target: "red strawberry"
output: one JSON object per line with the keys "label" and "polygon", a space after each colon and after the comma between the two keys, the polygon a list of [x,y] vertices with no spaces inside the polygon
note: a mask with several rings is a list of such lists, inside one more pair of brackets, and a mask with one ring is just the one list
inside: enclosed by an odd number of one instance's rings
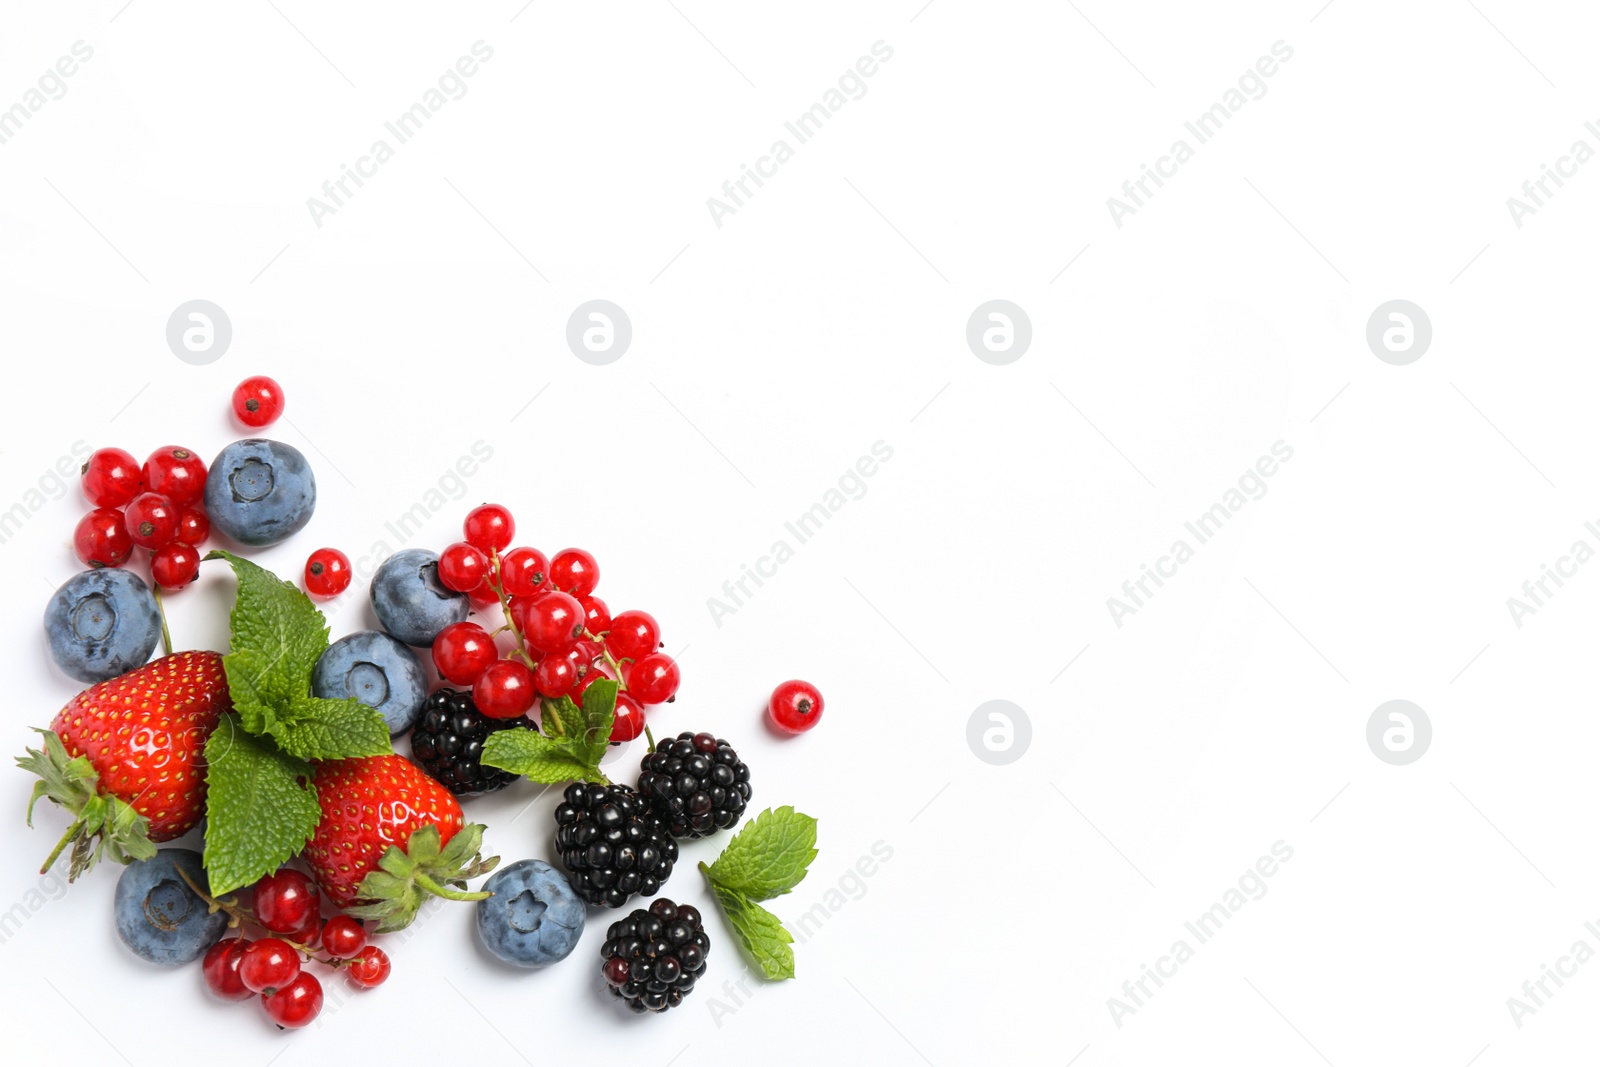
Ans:
{"label": "red strawberry", "polygon": [[47,870],[68,843],[73,846],[69,880],[91,867],[103,852],[120,862],[154,855],[154,843],[175,839],[194,827],[205,811],[204,745],[222,713],[232,708],[221,656],[211,651],[190,651],[171,655],[84,690],[60,711],[44,735],[44,751],[29,749],[18,765],[38,775],[29,807],[30,826],[33,805],[44,796],[71,811],[75,819],[41,870]]}
{"label": "red strawberry", "polygon": [[499,857],[483,861],[478,858],[483,826],[465,823],[459,801],[443,786],[402,756],[384,755],[318,763],[313,782],[324,815],[303,854],[319,884],[335,904],[357,917],[379,919],[379,932],[388,932],[408,925],[427,893],[457,900],[479,900],[488,894],[463,892],[467,879],[492,870]]}

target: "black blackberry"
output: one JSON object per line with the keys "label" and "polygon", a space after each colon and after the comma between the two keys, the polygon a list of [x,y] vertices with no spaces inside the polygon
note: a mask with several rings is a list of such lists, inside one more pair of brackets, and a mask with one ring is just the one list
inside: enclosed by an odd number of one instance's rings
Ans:
{"label": "black blackberry", "polygon": [[575,892],[593,906],[622,907],[634,894],[654,895],[668,878],[678,857],[678,847],[665,826],[634,790],[626,786],[574,783],[566,789],[563,802],[555,809],[557,847]]}
{"label": "black blackberry", "polygon": [[638,789],[675,838],[698,838],[708,836],[737,822],[750,800],[749,770],[728,742],[707,733],[683,732],[675,738],[662,741],[642,760]]}
{"label": "black blackberry", "polygon": [[710,942],[703,929],[700,913],[690,905],[678,905],[666,898],[658,898],[647,909],[638,909],[609,927],[601,952],[604,962],[601,970],[612,993],[624,1000],[631,1012],[662,1012],[679,1005],[705,971]]}
{"label": "black blackberry", "polygon": [[485,715],[476,708],[469,692],[442,687],[428,698],[410,735],[413,761],[458,797],[495,791],[508,785],[518,777],[506,771],[482,766],[480,759],[485,739],[492,733],[504,729],[534,727],[527,718],[497,719]]}

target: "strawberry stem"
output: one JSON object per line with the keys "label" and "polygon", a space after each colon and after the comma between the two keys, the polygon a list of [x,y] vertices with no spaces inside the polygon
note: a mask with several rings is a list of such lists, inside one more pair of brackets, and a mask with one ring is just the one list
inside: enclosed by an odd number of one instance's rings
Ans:
{"label": "strawberry stem", "polygon": [[41,867],[39,873],[44,874],[48,872],[65,849],[71,843],[81,834],[84,824],[82,819],[75,819],[69,826],[48,857]]}
{"label": "strawberry stem", "polygon": [[473,892],[458,890],[442,885],[419,871],[413,875],[417,886],[434,895],[451,900],[465,902],[472,902],[486,899],[493,894],[486,892]]}

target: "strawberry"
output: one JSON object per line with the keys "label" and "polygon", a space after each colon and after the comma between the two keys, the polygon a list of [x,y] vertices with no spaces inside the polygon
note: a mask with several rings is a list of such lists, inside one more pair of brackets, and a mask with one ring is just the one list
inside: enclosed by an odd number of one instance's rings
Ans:
{"label": "strawberry", "polygon": [[480,900],[489,894],[464,892],[467,879],[492,870],[499,858],[479,859],[483,825],[465,823],[460,804],[446,788],[403,757],[391,754],[317,763],[313,783],[323,815],[303,854],[318,882],[334,903],[355,917],[378,919],[380,933],[400,929],[412,921],[426,894],[456,900]]}
{"label": "strawberry", "polygon": [[221,656],[207,650],[173,654],[84,690],[59,712],[44,736],[43,750],[28,749],[17,765],[38,775],[28,809],[29,825],[36,800],[47,797],[68,810],[75,818],[41,870],[48,870],[63,850],[72,844],[69,881],[91,867],[104,854],[122,863],[155,855],[155,843],[175,839],[190,830],[205,812],[204,745],[223,712],[232,708]]}

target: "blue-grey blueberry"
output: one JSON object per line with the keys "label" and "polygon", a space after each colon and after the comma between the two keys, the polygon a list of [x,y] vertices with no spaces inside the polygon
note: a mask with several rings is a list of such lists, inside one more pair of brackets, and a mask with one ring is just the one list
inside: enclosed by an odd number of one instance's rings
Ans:
{"label": "blue-grey blueberry", "polygon": [[225,446],[209,467],[204,493],[205,508],[213,527],[240,544],[260,547],[279,543],[304,527],[313,515],[316,502],[316,480],[304,455],[291,445],[267,439],[243,439]]}
{"label": "blue-grey blueberry", "polygon": [[390,556],[379,568],[371,582],[371,599],[375,614],[387,632],[409,646],[430,647],[439,633],[448,626],[466,619],[470,611],[470,600],[466,594],[452,591],[441,583],[438,573],[439,555],[426,549],[407,549]]}
{"label": "blue-grey blueberry", "polygon": [[410,730],[428,696],[428,681],[421,665],[408,647],[388,634],[377,631],[360,631],[342,638],[330,645],[317,660],[312,675],[312,693],[319,698],[352,698],[380,711],[392,735]]}
{"label": "blue-grey blueberry", "polygon": [[53,594],[43,619],[52,659],[61,670],[80,682],[93,683],[116,677],[147,663],[160,637],[160,614],[152,591],[138,575],[127,570],[106,568],[81,572],[70,579]]}
{"label": "blue-grey blueberry", "polygon": [[136,954],[150,962],[162,965],[176,965],[199,959],[225,932],[230,917],[223,911],[210,912],[207,903],[194,893],[177,872],[181,869],[197,885],[210,891],[200,854],[190,849],[172,848],[159,850],[153,858],[131,862],[119,877],[114,896],[115,923],[120,938]]}
{"label": "blue-grey blueberry", "polygon": [[573,951],[583,931],[586,917],[585,907],[563,874],[544,861],[528,859],[503,867],[481,887],[492,895],[477,903],[477,931],[482,944],[494,955],[507,963],[528,968],[541,967],[561,961]]}

